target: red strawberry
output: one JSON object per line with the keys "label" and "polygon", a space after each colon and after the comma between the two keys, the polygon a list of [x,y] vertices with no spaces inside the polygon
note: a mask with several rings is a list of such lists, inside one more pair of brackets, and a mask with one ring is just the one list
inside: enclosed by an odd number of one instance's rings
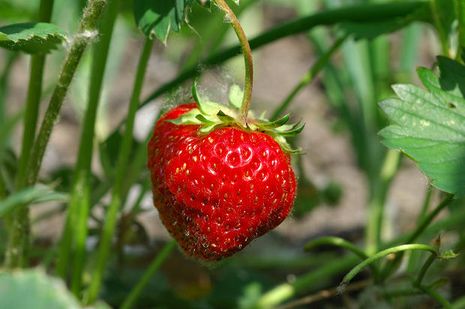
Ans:
{"label": "red strawberry", "polygon": [[[212,114],[202,112],[202,108],[193,103],[178,106],[167,112],[157,123],[148,147],[149,166],[153,185],[154,201],[163,223],[187,255],[203,260],[218,260],[231,255],[245,247],[249,242],[279,225],[288,215],[293,205],[296,189],[296,179],[290,164],[289,155],[284,152],[278,142],[271,136],[265,133],[242,128],[236,124],[225,113],[216,111],[216,118],[224,118],[217,126],[212,125]],[[201,132],[205,126],[210,128],[208,132]],[[199,114],[211,119],[203,119]],[[275,133],[280,131],[268,129]]]}

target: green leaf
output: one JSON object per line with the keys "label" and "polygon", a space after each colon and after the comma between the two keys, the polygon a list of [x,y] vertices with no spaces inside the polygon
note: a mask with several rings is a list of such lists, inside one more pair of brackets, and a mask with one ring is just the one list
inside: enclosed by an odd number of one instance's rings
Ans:
{"label": "green leaf", "polygon": [[399,30],[403,28],[409,24],[409,21],[405,19],[392,19],[394,20],[376,22],[370,23],[351,23],[341,24],[341,28],[346,34],[353,35],[356,40],[364,39],[371,40],[381,35],[391,33]]}
{"label": "green leaf", "polygon": [[63,202],[68,200],[68,195],[63,193],[56,192],[52,190],[48,187],[43,185],[35,185],[35,186],[24,189],[9,196],[4,200],[0,201],[0,218],[9,213],[16,208],[25,205],[41,203],[53,201],[59,201]]}
{"label": "green leaf", "polygon": [[440,71],[440,78],[430,70],[422,68],[418,71],[419,76],[427,90],[410,85],[397,85],[393,87],[398,97],[381,102],[380,105],[392,124],[380,132],[384,143],[387,147],[400,150],[413,159],[424,174],[429,177],[433,185],[443,191],[460,196],[465,196],[465,100],[463,96],[463,90],[465,78],[465,67],[457,62],[444,58],[438,58],[438,64]]}
{"label": "green leaf", "polygon": [[71,293],[66,288],[62,281],[48,276],[41,270],[34,270],[18,271],[10,273],[4,273],[0,274],[0,308],[33,308],[38,309],[61,308],[67,308],[71,309],[80,307],[77,301]]}
{"label": "green leaf", "polygon": [[147,36],[152,39],[156,38],[166,44],[167,39],[170,31],[174,31],[178,32],[185,21],[186,10],[191,2],[190,0],[134,0],[134,13],[137,25],[142,32]]}
{"label": "green leaf", "polygon": [[14,115],[8,118],[2,123],[0,123],[0,164],[3,160],[4,152],[5,152],[9,142],[13,131],[16,127],[16,126],[22,118],[23,114],[22,110],[21,112],[17,113]]}
{"label": "green leaf", "polygon": [[341,23],[340,27],[346,34],[351,35],[357,40],[362,39],[372,40],[381,35],[392,33],[402,29],[414,21],[421,20],[428,20],[430,13],[429,8],[425,7],[415,11],[412,13],[404,16],[381,20],[373,22],[355,22]]}
{"label": "green leaf", "polygon": [[32,54],[44,54],[49,52],[54,49],[66,39],[64,31],[54,24],[44,23],[22,23],[20,24],[14,24],[0,27],[0,47],[6,48],[11,50],[20,51]]}

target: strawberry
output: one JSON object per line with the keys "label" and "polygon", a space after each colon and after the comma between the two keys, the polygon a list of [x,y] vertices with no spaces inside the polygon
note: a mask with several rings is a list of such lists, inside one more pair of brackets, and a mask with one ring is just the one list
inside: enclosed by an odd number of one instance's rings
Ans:
{"label": "strawberry", "polygon": [[[286,218],[293,206],[296,190],[296,179],[290,163],[289,148],[283,136],[294,134],[302,131],[303,125],[283,125],[290,117],[286,116],[275,122],[250,117],[245,124],[238,120],[237,113],[230,108],[200,99],[194,86],[194,97],[198,103],[184,104],[170,109],[156,124],[148,148],[148,165],[153,186],[154,202],[163,223],[171,235],[176,239],[186,255],[202,260],[211,261],[227,257],[242,249],[251,241],[276,227]],[[233,94],[231,101],[236,101]]]}

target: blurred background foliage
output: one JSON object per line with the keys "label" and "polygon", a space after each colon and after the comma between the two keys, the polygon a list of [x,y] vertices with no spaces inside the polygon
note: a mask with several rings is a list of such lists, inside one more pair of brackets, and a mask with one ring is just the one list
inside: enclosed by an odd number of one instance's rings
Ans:
{"label": "blurred background foliage", "polygon": [[[285,307],[352,307],[373,308],[419,306],[427,308],[435,305],[434,301],[424,294],[409,289],[409,277],[418,273],[428,257],[418,253],[408,254],[399,271],[373,285],[368,271],[361,274],[356,284],[342,295],[335,290],[345,273],[360,260],[337,246],[321,246],[308,253],[302,249],[308,241],[327,235],[340,237],[358,246],[365,246],[368,256],[403,239],[428,212],[431,204],[438,202],[442,194],[427,185],[422,177],[416,174],[400,183],[408,189],[409,182],[417,182],[416,191],[404,193],[417,203],[407,206],[403,227],[392,217],[390,208],[397,199],[389,192],[397,174],[413,166],[397,152],[388,150],[380,141],[378,134],[388,123],[377,102],[393,95],[391,85],[397,83],[418,83],[415,72],[417,65],[432,67],[437,54],[447,55],[456,42],[447,42],[457,30],[452,1],[431,1],[429,5],[438,12],[434,23],[428,10],[424,16],[406,17],[383,24],[369,23],[355,24],[334,22],[303,32],[297,32],[254,52],[258,80],[254,99],[255,109],[267,111],[268,115],[281,112],[283,104],[296,118],[321,124],[320,129],[331,133],[318,139],[310,137],[322,131],[307,131],[293,143],[309,149],[323,147],[308,140],[332,146],[333,140],[342,140],[346,146],[333,160],[348,160],[363,186],[354,201],[363,209],[363,223],[356,219],[339,229],[330,228],[312,229],[311,225],[320,220],[332,220],[331,228],[353,215],[354,208],[345,209],[344,201],[354,188],[343,183],[337,175],[329,175],[308,153],[293,159],[299,178],[299,190],[293,214],[284,227],[261,238],[236,256],[214,265],[202,265],[174,251],[141,292],[135,308],[240,308],[275,307],[290,301]],[[211,96],[224,97],[227,84],[242,79],[243,65],[239,54],[224,62],[221,58],[212,66],[201,61],[237,43],[229,24],[218,11],[194,6],[188,16],[188,24],[178,33],[171,33],[165,45],[156,41],[147,70],[146,80],[142,93],[146,105],[138,112],[128,174],[122,186],[123,207],[120,213],[109,266],[106,270],[100,298],[111,307],[120,307],[148,267],[169,240],[151,205],[149,177],[145,167],[145,139],[160,109],[189,99],[190,81],[176,82],[179,77],[201,63],[195,72],[201,73],[203,91]],[[134,51],[142,48],[143,37],[134,21],[132,1],[122,1],[113,35],[96,124],[95,147],[92,163],[89,232],[86,248],[87,260],[83,272],[83,286],[90,285],[100,234],[105,220],[103,214],[110,204],[109,192],[114,184],[119,152],[123,134],[120,125],[125,118],[137,59]],[[89,93],[93,53],[88,51],[83,58],[52,140],[41,177],[42,182],[49,184],[58,192],[71,193],[80,131]],[[250,39],[292,20],[347,6],[372,6],[383,3],[404,3],[408,1],[332,0],[311,1],[305,0],[243,0],[234,9]],[[30,265],[39,266],[55,276],[57,248],[67,207],[66,203],[45,203],[34,211],[32,221],[34,230]],[[28,64],[23,54],[0,50],[0,124],[4,123],[23,109]],[[428,243],[441,233],[443,247],[463,252],[465,241],[463,200],[458,199],[449,208],[449,214],[429,227],[417,241]],[[452,261],[434,263],[427,277],[441,294],[463,306],[465,293],[464,258],[460,256]],[[39,0],[0,0],[0,25],[34,20],[39,6]],[[13,178],[18,155],[19,125],[14,123],[0,141],[1,173],[6,180]],[[52,21],[71,35],[77,27],[86,0],[76,1],[56,1]],[[49,98],[67,48],[66,43],[47,58],[43,98]],[[6,244],[4,226],[0,225],[0,252]],[[156,92],[158,88],[174,80],[170,91]],[[296,63],[300,70],[282,70],[289,62]],[[291,225],[299,226],[291,233],[286,231]],[[291,302],[307,295],[300,304]],[[328,215],[321,217],[321,208],[325,208]]]}

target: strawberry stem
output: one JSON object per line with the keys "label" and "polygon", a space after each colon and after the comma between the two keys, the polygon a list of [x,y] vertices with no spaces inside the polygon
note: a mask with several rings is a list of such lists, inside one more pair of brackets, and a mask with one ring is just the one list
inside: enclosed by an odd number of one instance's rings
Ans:
{"label": "strawberry stem", "polygon": [[228,5],[225,0],[214,0],[215,4],[225,13],[233,28],[239,40],[244,58],[245,66],[245,75],[244,94],[241,106],[241,115],[243,119],[244,123],[247,123],[247,117],[251,102],[252,91],[253,87],[253,66],[252,51],[250,45],[248,41],[245,33],[238,19],[234,13]]}
{"label": "strawberry stem", "polygon": [[[29,81],[24,118],[24,130],[18,168],[15,181],[15,187],[18,192],[27,186],[28,163],[30,159],[32,145],[33,145],[37,127],[42,91],[42,86],[46,55],[35,55],[31,57]],[[5,266],[11,269],[24,266],[27,262],[27,254],[30,237],[30,227],[29,210],[27,205],[23,205],[12,213],[7,220],[8,236],[8,242],[5,260]],[[54,4],[54,0],[41,0],[40,3],[38,20],[42,22],[50,22]]]}

